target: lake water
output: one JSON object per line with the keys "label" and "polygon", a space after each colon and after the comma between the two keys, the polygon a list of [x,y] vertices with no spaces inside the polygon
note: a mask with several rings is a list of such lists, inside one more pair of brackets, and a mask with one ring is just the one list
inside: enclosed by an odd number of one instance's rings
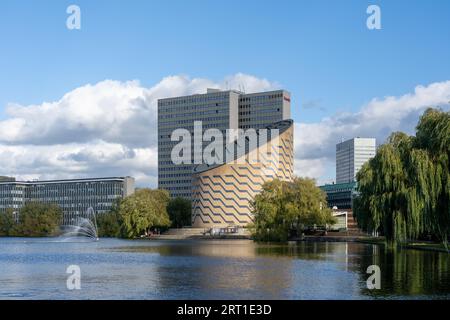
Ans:
{"label": "lake water", "polygon": [[[14,238],[0,238],[0,299],[374,299],[450,299],[450,254],[412,250],[402,250],[395,252],[386,252],[379,246],[355,243],[303,243],[287,245],[263,245],[244,240],[190,241],[133,241],[114,239],[102,239],[97,242],[58,242],[55,238],[36,239]],[[367,267],[374,264],[379,266],[381,271],[381,290],[367,290],[366,280],[370,275],[366,273]],[[66,284],[69,275],[65,272],[69,265],[78,265],[81,270],[81,290],[68,290]]]}

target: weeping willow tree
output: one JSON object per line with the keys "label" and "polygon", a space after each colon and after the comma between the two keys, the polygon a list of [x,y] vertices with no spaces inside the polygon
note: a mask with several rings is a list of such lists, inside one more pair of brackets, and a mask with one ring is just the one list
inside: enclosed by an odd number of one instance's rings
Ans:
{"label": "weeping willow tree", "polygon": [[331,225],[337,222],[327,205],[325,193],[317,187],[313,179],[295,177],[291,182],[275,179],[264,183],[262,187],[262,191],[257,195],[252,203],[254,218],[254,223],[251,227],[254,239],[258,241],[284,241],[288,240],[290,231],[295,230],[298,232],[303,230],[306,226],[319,225]]}
{"label": "weeping willow tree", "polygon": [[437,109],[429,108],[421,117],[416,128],[416,136],[409,136],[404,133],[398,132],[392,134],[384,145],[379,147],[374,158],[367,162],[357,174],[359,196],[354,201],[354,212],[360,227],[364,230],[370,232],[380,232],[385,235],[387,242],[396,243],[426,235],[431,235],[441,241],[446,245],[450,234],[450,210],[449,206],[450,192],[450,113]]}

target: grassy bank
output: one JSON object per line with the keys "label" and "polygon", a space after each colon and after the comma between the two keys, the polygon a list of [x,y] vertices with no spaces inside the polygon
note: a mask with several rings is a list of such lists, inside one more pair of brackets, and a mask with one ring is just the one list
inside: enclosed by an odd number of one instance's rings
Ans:
{"label": "grassy bank", "polygon": [[[440,243],[421,241],[412,241],[404,243],[397,245],[401,248],[421,250],[434,251],[450,253],[449,247],[445,247],[444,244]],[[369,238],[361,239],[357,240],[357,242],[364,243],[380,245],[386,245],[385,239],[382,237],[377,238],[373,238],[367,237]]]}

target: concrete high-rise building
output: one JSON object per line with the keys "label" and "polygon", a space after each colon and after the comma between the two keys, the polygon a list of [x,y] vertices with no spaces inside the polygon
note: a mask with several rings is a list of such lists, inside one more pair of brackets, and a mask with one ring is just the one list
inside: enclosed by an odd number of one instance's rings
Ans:
{"label": "concrete high-rise building", "polygon": [[[194,166],[199,163],[174,164],[171,158],[172,148],[180,142],[171,140],[171,133],[177,129],[186,129],[194,137],[194,121],[202,121],[202,132],[208,129],[219,129],[226,138],[226,129],[246,129],[253,128],[257,129],[266,127],[275,122],[290,118],[290,93],[283,90],[247,94],[234,90],[221,91],[216,89],[208,89],[206,94],[198,94],[187,96],[168,98],[158,100],[158,187],[169,191],[172,197],[192,198],[192,177]],[[192,149],[192,160],[195,156],[193,146]],[[192,147],[194,142],[192,137]]]}
{"label": "concrete high-rise building", "polygon": [[252,128],[257,129],[265,128],[278,121],[290,119],[291,115],[290,110],[290,93],[283,90],[266,92],[247,94],[241,94],[239,100],[239,128],[244,129]]}
{"label": "concrete high-rise building", "polygon": [[361,138],[357,137],[337,144],[336,147],[336,184],[349,183],[354,181],[357,173],[365,162],[374,157],[376,152],[376,138]]}

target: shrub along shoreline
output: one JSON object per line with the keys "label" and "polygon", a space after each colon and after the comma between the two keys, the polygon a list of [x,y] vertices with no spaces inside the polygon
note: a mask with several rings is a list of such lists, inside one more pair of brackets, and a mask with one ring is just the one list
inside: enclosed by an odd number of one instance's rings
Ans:
{"label": "shrub along shoreline", "polygon": [[[149,235],[153,232],[166,229],[171,226],[176,227],[190,224],[191,216],[191,205],[188,200],[179,198],[170,199],[168,192],[164,190],[152,189],[139,189],[133,194],[123,199],[118,200],[113,206],[110,212],[97,215],[98,237],[115,237],[131,239]],[[60,225],[63,215],[61,208],[55,204],[49,204],[38,202],[29,202],[22,207],[19,214],[15,214],[12,209],[7,209],[5,213],[0,215],[0,237],[52,237],[61,235]]]}

